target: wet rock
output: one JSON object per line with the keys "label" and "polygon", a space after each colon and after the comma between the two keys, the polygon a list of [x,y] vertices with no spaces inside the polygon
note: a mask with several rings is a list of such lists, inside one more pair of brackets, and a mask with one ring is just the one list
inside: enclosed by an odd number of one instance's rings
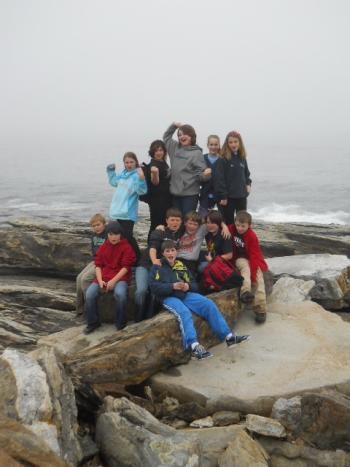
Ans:
{"label": "wet rock", "polygon": [[287,276],[283,276],[274,284],[271,295],[268,299],[269,303],[298,303],[307,300],[311,300],[310,293],[311,289],[315,286],[315,281],[311,280],[309,281],[305,281],[300,279],[296,279]]}
{"label": "wet rock", "polygon": [[48,348],[42,348],[32,355],[26,355],[15,350],[6,349],[0,359],[0,368],[2,375],[0,382],[0,413],[4,416],[14,419],[22,423],[46,443],[57,455],[74,464],[78,463],[81,458],[81,451],[77,436],[77,411],[75,403],[74,388],[63,367],[58,361],[53,350]]}
{"label": "wet rock", "polygon": [[190,423],[190,427],[195,428],[210,428],[214,426],[213,418],[210,416],[204,418],[195,420],[194,421]]}
{"label": "wet rock", "polygon": [[244,431],[240,431],[236,437],[228,446],[224,453],[220,457],[218,461],[219,467],[268,467],[269,465],[268,461],[269,457],[265,450]]}
{"label": "wet rock", "polygon": [[181,467],[188,465],[195,467],[201,465],[199,443],[189,439],[180,432],[161,423],[145,410],[135,405],[126,399],[114,399],[107,397],[101,414],[98,418],[96,428],[96,440],[108,466],[117,467],[131,465],[135,467],[153,467],[157,465],[169,465]]}
{"label": "wet rock", "polygon": [[251,432],[266,436],[278,438],[282,438],[286,437],[286,431],[282,424],[276,420],[269,418],[253,414],[248,414],[246,418],[246,428]]}
{"label": "wet rock", "polygon": [[350,307],[350,260],[346,256],[326,254],[316,254],[314,255],[302,255],[290,257],[279,257],[268,259],[269,268],[277,278],[283,275],[287,275],[296,278],[304,280],[313,280],[315,285],[310,292],[310,297],[327,309],[338,309]]}
{"label": "wet rock", "polygon": [[215,412],[212,416],[214,423],[215,426],[226,426],[238,423],[240,422],[240,416],[239,412],[225,411],[218,411],[220,412]]}

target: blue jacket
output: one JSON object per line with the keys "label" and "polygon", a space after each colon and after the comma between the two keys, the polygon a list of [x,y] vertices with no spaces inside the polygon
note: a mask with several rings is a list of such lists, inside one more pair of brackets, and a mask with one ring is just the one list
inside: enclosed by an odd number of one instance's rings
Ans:
{"label": "blue jacket", "polygon": [[189,285],[189,291],[194,292],[198,292],[198,286],[193,277],[190,271],[180,260],[176,260],[173,268],[163,257],[161,261],[162,266],[153,265],[149,274],[149,284],[152,294],[156,295],[157,298],[161,300],[171,296],[181,299],[185,299],[186,292],[172,289],[175,282],[187,282]]}
{"label": "blue jacket", "polygon": [[113,195],[109,213],[109,217],[114,220],[120,219],[123,220],[131,220],[136,222],[138,218],[138,205],[139,195],[147,194],[147,185],[145,180],[141,180],[138,175],[136,169],[129,172],[125,169],[118,175],[115,172],[115,167],[113,164],[107,166],[107,173],[110,185],[117,187]]}

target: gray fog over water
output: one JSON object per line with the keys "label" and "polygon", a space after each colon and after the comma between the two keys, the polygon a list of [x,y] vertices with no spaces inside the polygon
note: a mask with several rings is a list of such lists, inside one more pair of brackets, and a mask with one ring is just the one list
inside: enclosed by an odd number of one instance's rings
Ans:
{"label": "gray fog over water", "polygon": [[[197,130],[199,144],[205,149],[207,134],[218,133],[223,140],[227,132],[233,129],[240,131],[246,144],[253,185],[248,205],[254,216],[269,221],[303,221],[323,223],[350,223],[350,94],[347,89],[350,78],[350,3],[346,1],[300,0],[203,1],[181,0],[175,3],[161,0],[119,2],[30,0],[3,0],[0,4],[0,101],[1,219],[28,215],[85,220],[96,211],[107,213],[113,189],[108,186],[105,165],[115,161],[120,168],[123,153],[128,150],[136,151],[141,161],[146,161],[148,145],[152,140],[160,137],[169,123],[175,120],[192,124]],[[147,213],[146,205],[140,203],[140,212]]]}

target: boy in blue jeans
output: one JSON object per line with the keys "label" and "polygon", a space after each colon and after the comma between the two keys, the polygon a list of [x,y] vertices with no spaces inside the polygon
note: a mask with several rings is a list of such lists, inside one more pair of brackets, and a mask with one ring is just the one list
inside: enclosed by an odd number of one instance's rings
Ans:
{"label": "boy in blue jeans", "polygon": [[182,262],[176,259],[177,253],[175,241],[170,240],[166,240],[162,243],[161,250],[162,254],[161,265],[153,265],[150,271],[150,286],[152,293],[162,300],[163,306],[177,317],[180,323],[180,328],[183,338],[184,350],[191,349],[191,357],[200,360],[213,356],[212,354],[199,344],[196,331],[193,324],[192,313],[193,312],[208,322],[211,328],[220,340],[225,340],[228,347],[245,341],[249,339],[248,335],[239,336],[235,335],[231,330],[220,312],[214,302],[198,293],[197,294],[198,287],[189,270]]}

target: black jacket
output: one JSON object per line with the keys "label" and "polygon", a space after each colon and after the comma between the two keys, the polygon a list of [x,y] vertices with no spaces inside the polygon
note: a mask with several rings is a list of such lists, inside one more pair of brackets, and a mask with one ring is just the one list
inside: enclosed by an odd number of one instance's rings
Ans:
{"label": "black jacket", "polygon": [[220,200],[230,198],[244,198],[248,196],[246,186],[251,184],[250,173],[246,159],[241,159],[238,154],[233,154],[231,159],[221,158],[216,162],[216,170],[213,178],[214,184],[214,192],[217,200]]}

